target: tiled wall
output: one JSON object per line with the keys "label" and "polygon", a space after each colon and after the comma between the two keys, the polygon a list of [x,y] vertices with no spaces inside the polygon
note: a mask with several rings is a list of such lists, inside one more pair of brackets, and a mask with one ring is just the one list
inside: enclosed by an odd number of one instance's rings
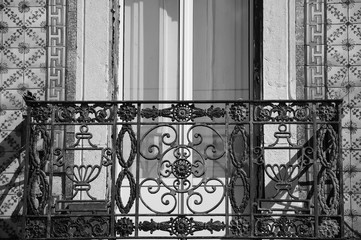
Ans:
{"label": "tiled wall", "polygon": [[18,216],[21,212],[21,201],[23,190],[23,153],[22,148],[23,144],[21,139],[24,129],[22,124],[23,118],[22,114],[25,107],[21,95],[28,90],[35,94],[37,99],[60,100],[65,98],[66,38],[66,16],[67,10],[66,0],[30,0],[26,1],[14,0],[1,0],[0,5],[0,135],[0,238],[15,238],[18,232]]}
{"label": "tiled wall", "polygon": [[296,40],[298,98],[315,99],[343,99],[343,119],[342,123],[344,179],[344,194],[346,231],[349,237],[361,238],[360,232],[361,220],[361,0],[296,0]]}

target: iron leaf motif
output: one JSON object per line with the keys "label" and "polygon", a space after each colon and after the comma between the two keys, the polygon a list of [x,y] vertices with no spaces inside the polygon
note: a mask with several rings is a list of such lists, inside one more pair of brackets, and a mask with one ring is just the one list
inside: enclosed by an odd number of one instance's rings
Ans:
{"label": "iron leaf motif", "polygon": [[156,222],[152,219],[149,221],[140,222],[139,225],[140,230],[144,231],[148,231],[152,233],[157,230],[170,232],[170,235],[175,235],[178,237],[183,238],[189,235],[193,235],[195,232],[200,231],[207,230],[212,233],[215,231],[219,232],[224,230],[225,226],[224,222],[218,221],[213,221],[213,219],[207,222],[196,221],[192,218],[189,218],[184,216],[180,216],[175,218],[170,218],[170,221],[162,222]]}

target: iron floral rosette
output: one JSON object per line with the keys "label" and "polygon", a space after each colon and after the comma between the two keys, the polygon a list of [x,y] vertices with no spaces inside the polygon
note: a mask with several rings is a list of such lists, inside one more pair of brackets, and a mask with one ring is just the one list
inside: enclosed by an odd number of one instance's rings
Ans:
{"label": "iron floral rosette", "polygon": [[137,114],[137,108],[130,104],[124,104],[120,106],[117,113],[119,118],[124,121],[126,122],[130,122],[130,121],[134,120]]}
{"label": "iron floral rosette", "polygon": [[234,121],[241,122],[246,120],[249,114],[248,108],[243,104],[239,103],[234,103],[236,104],[231,105],[229,115],[230,113],[230,116]]}
{"label": "iron floral rosette", "polygon": [[120,219],[118,219],[118,220],[115,227],[117,234],[118,234],[122,237],[126,237],[130,236],[133,232],[135,228],[133,221],[129,218],[124,217]]}
{"label": "iron floral rosette", "polygon": [[335,105],[333,104],[320,104],[317,109],[317,114],[320,119],[324,121],[332,121],[336,119],[338,114],[338,111]]}
{"label": "iron floral rosette", "polygon": [[318,231],[320,236],[324,237],[325,238],[332,238],[336,237],[339,233],[340,231],[340,227],[337,221],[333,219],[324,219],[319,226]]}
{"label": "iron floral rosette", "polygon": [[246,236],[249,234],[250,230],[250,225],[248,221],[244,218],[241,217],[236,219],[231,220],[230,225],[230,231],[231,231],[233,235],[238,236]]}

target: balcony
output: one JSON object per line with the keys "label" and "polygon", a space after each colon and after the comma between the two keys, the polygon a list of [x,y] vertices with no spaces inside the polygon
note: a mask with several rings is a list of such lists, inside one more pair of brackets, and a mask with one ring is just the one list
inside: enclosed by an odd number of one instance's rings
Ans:
{"label": "balcony", "polygon": [[28,101],[27,122],[26,167],[25,172],[24,239],[173,239],[193,239],[197,238],[214,239],[344,239],[342,195],[342,169],[341,152],[340,101],[258,101],[168,102],[164,101],[88,102],[46,102]]}

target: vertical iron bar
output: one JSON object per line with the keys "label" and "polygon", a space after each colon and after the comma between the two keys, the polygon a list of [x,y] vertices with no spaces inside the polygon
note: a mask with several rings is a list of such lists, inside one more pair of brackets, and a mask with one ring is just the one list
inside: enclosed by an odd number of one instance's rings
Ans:
{"label": "vertical iron bar", "polygon": [[317,162],[318,157],[318,153],[317,146],[318,142],[317,137],[317,107],[316,103],[312,103],[312,109],[313,127],[312,132],[313,130],[313,140],[314,138],[313,145],[313,183],[314,191],[313,195],[314,201],[314,207],[315,227],[315,237],[318,237],[319,210],[318,203],[318,169],[318,160]]}
{"label": "vertical iron bar", "polygon": [[[250,196],[249,200],[250,208],[250,221],[251,225],[250,228],[252,238],[254,235],[255,228],[254,223],[255,225],[254,212],[254,205],[253,203],[256,192],[256,189],[254,185],[257,184],[255,180],[256,180],[254,172],[253,164],[254,164],[253,156],[254,142],[253,134],[254,130],[254,102],[250,102],[249,105],[249,121],[250,142],[249,171],[250,177],[249,175],[250,183]],[[257,183],[260,184],[262,183]]]}
{"label": "vertical iron bar", "polygon": [[117,120],[118,104],[116,103],[112,105],[113,116],[112,133],[111,137],[112,145],[112,150],[113,154],[112,155],[111,176],[111,184],[110,188],[111,200],[111,207],[110,212],[111,216],[111,224],[110,228],[111,236],[114,237],[116,236],[115,225],[115,213],[116,209],[115,204],[115,198],[116,190],[115,188],[116,184],[115,180],[116,176],[116,170],[117,162],[116,151],[117,145],[116,147],[117,131]]}
{"label": "vertical iron bar", "polygon": [[[343,182],[343,167],[342,148],[342,123],[341,119],[342,105],[342,101],[338,101],[340,102],[336,102],[338,110],[338,122],[337,127],[338,127],[337,131],[338,137],[338,142],[337,144],[339,149],[338,154],[338,168],[339,174],[340,198],[343,198],[344,195],[343,190],[344,183]],[[340,218],[341,216],[340,223],[341,237],[345,236],[344,235],[344,208],[343,199],[340,199]]]}
{"label": "vertical iron bar", "polygon": [[[50,144],[51,145],[47,147],[50,147],[50,156],[48,169],[49,173],[49,192],[46,194],[49,194],[48,199],[48,208],[47,219],[48,223],[47,228],[47,237],[51,238],[50,237],[51,223],[51,215],[53,200],[52,196],[53,178],[53,160],[54,140],[55,136],[54,132],[55,112],[54,105],[51,105],[52,112],[51,117],[51,127]],[[47,130],[46,128],[45,131]]]}
{"label": "vertical iron bar", "polygon": [[229,234],[229,198],[228,194],[229,182],[229,177],[232,173],[231,168],[232,170],[232,164],[231,166],[229,156],[229,152],[230,146],[228,145],[233,143],[229,140],[228,128],[229,130],[229,115],[228,117],[229,109],[229,105],[227,102],[225,105],[225,112],[226,110],[225,119],[225,154],[226,159],[225,178],[225,210],[226,230],[226,236],[230,235]]}
{"label": "vertical iron bar", "polygon": [[141,112],[141,103],[138,103],[137,106],[137,137],[136,142],[137,146],[136,153],[137,158],[136,161],[136,190],[135,188],[136,193],[136,197],[135,216],[135,236],[138,237],[138,233],[139,211],[139,206],[140,190],[141,190],[139,186],[140,172],[140,144],[141,134],[140,136],[141,128],[141,116],[140,118]]}

